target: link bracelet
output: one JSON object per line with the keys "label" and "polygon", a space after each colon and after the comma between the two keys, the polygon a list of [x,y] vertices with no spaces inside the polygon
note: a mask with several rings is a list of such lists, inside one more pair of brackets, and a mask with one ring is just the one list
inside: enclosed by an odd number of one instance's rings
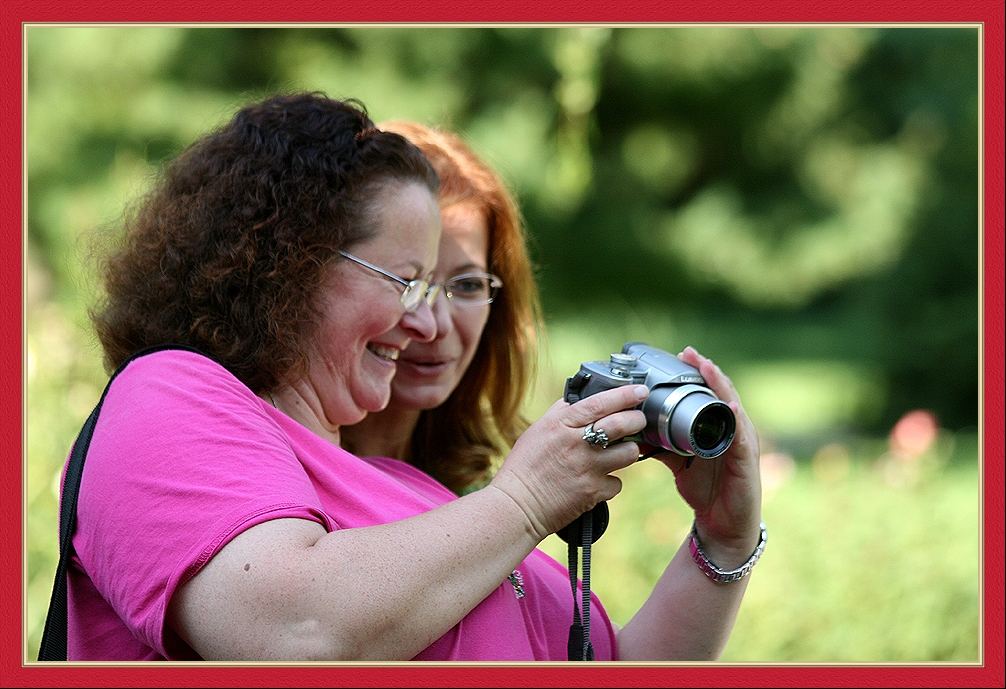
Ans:
{"label": "link bracelet", "polygon": [[690,553],[694,561],[707,577],[718,583],[728,583],[737,581],[747,576],[760,558],[764,550],[767,540],[767,531],[764,521],[760,521],[760,536],[758,545],[749,559],[741,567],[731,570],[723,570],[715,566],[708,558],[699,543],[694,520],[688,541]]}

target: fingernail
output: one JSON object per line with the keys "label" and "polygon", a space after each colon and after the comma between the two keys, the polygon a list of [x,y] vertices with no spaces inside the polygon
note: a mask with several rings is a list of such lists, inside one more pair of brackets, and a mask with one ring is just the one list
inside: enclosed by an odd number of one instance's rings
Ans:
{"label": "fingernail", "polygon": [[637,385],[636,388],[636,395],[637,399],[641,401],[646,399],[649,394],[649,389],[644,385]]}

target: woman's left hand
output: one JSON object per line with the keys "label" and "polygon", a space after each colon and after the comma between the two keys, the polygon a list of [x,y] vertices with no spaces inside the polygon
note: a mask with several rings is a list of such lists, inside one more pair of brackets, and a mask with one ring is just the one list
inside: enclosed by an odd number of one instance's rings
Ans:
{"label": "woman's left hand", "polygon": [[728,569],[744,564],[758,543],[761,506],[760,456],[757,432],[744,410],[732,382],[717,365],[690,346],[678,355],[681,360],[699,370],[709,388],[731,408],[736,418],[736,432],[733,442],[724,454],[712,460],[695,457],[684,457],[671,453],[655,455],[674,472],[677,488],[684,499],[693,509],[700,541],[712,561],[722,568]]}

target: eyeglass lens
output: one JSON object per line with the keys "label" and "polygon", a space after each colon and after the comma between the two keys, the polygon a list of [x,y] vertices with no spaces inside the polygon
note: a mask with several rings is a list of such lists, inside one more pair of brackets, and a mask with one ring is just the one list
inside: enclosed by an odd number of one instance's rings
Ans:
{"label": "eyeglass lens", "polygon": [[431,308],[433,306],[441,290],[441,285],[432,285],[424,280],[414,280],[409,281],[402,295],[402,303],[408,312],[413,312],[418,308],[420,301],[424,299]]}
{"label": "eyeglass lens", "polygon": [[446,295],[452,302],[476,305],[491,303],[497,291],[501,285],[501,280],[490,274],[465,274],[453,277],[444,283],[444,290]]}

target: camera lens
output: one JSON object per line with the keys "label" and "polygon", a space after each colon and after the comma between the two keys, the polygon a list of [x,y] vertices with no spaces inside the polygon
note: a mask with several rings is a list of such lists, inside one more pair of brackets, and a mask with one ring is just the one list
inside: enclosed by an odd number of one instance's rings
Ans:
{"label": "camera lens", "polygon": [[724,408],[719,406],[709,406],[700,411],[695,420],[692,427],[692,436],[697,447],[705,451],[711,451],[722,443],[728,431],[728,419],[724,413]]}
{"label": "camera lens", "polygon": [[718,456],[727,450],[733,439],[735,428],[735,420],[732,412],[727,404],[710,395],[699,392],[695,392],[685,396],[677,406],[672,415],[673,433],[672,437],[678,446],[688,452],[700,457],[710,459]]}
{"label": "camera lens", "polygon": [[735,435],[736,421],[732,411],[726,403],[716,398],[708,388],[695,385],[680,385],[682,386],[655,387],[641,407],[648,421],[641,438],[646,442],[686,456],[693,455],[708,459],[716,458],[728,449]]}

